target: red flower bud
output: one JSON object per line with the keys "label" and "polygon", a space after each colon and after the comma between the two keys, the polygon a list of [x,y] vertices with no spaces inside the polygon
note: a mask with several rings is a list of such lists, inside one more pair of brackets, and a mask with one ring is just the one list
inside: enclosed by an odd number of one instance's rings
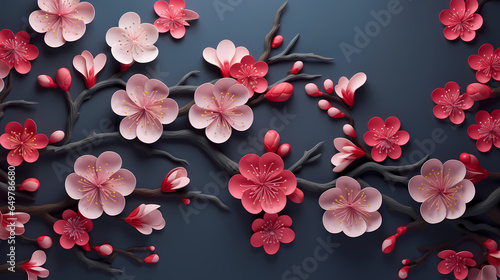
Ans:
{"label": "red flower bud", "polygon": [[48,236],[41,236],[36,239],[36,240],[39,247],[43,249],[47,249],[51,247],[53,243],[51,238]]}
{"label": "red flower bud", "polygon": [[88,243],[86,244],[82,246],[81,246],[83,250],[87,251],[88,252],[92,251],[91,250],[90,246]]}
{"label": "red flower bud", "polygon": [[493,240],[491,239],[487,239],[487,240],[483,242],[483,245],[488,251],[490,253],[497,251],[498,247],[497,243]]}
{"label": "red flower bud", "polygon": [[46,75],[39,75],[37,78],[39,85],[45,88],[56,88],[57,86],[57,85],[50,76]]}
{"label": "red flower bud", "polygon": [[298,188],[296,188],[294,192],[292,194],[288,195],[288,197],[292,202],[297,203],[302,203],[304,199],[304,193]]}
{"label": "red flower bud", "polygon": [[408,276],[408,272],[410,268],[410,266],[403,266],[405,267],[401,268],[398,274],[399,278],[402,279],[406,279]]}
{"label": "red flower bud", "polygon": [[133,63],[127,64],[120,64],[120,72],[123,72],[127,70],[133,65],[135,61],[131,62]]}
{"label": "red flower bud", "polygon": [[321,110],[325,110],[325,111],[331,108],[332,108],[332,106],[330,102],[324,99],[322,99],[318,101],[318,106]]}
{"label": "red flower bud", "polygon": [[302,70],[303,66],[303,62],[301,61],[296,61],[293,65],[291,72],[293,74],[297,74]]}
{"label": "red flower bud", "polygon": [[289,154],[291,150],[291,146],[288,144],[282,144],[278,149],[276,153],[281,157],[283,158]]}
{"label": "red flower bud", "polygon": [[102,244],[104,245],[94,247],[95,251],[102,255],[106,256],[110,255],[113,251],[113,247],[111,245],[107,244]]}
{"label": "red flower bud", "polygon": [[406,233],[407,229],[407,228],[406,226],[402,226],[397,228],[397,233],[400,235],[404,235]]}
{"label": "red flower bud", "polygon": [[382,245],[382,252],[386,254],[392,252],[395,247],[396,243],[396,238],[394,235],[385,239]]}
{"label": "red flower bud", "polygon": [[335,118],[342,118],[346,115],[338,109],[334,107],[332,107],[328,109],[327,113],[330,117]]}
{"label": "red flower bud", "polygon": [[276,36],[275,36],[272,42],[271,46],[273,49],[278,47],[281,46],[281,45],[283,41],[283,36],[279,35],[278,35]]}
{"label": "red flower bud", "polygon": [[468,179],[474,184],[478,183],[478,182],[488,178],[489,174],[487,170],[481,167],[478,160],[474,155],[466,153],[462,153],[460,156],[460,161],[465,165],[466,169],[466,179]]}
{"label": "red flower bud", "polygon": [[49,144],[56,143],[64,139],[65,135],[64,131],[60,130],[57,130],[52,133],[49,139]]}
{"label": "red flower bud", "polygon": [[159,256],[157,254],[153,254],[149,256],[144,259],[145,262],[148,263],[157,263],[159,260]]}
{"label": "red flower bud", "polygon": [[332,94],[334,89],[334,84],[332,80],[330,79],[326,79],[323,84],[324,88],[324,89],[328,94]]}
{"label": "red flower bud", "polygon": [[408,265],[410,262],[410,260],[408,259],[403,259],[401,263],[404,265]]}
{"label": "red flower bud", "polygon": [[274,130],[269,130],[265,135],[264,140],[264,144],[266,152],[268,152],[275,153],[277,150],[279,146],[280,140],[280,136],[278,132]]}
{"label": "red flower bud", "polygon": [[283,82],[278,84],[269,90],[265,95],[265,96],[269,101],[274,102],[282,102],[286,101],[292,96],[293,92],[293,85],[289,83],[285,82]]}
{"label": "red flower bud", "polygon": [[19,188],[21,190],[27,191],[30,192],[34,192],[38,190],[40,186],[40,183],[38,179],[34,178],[28,178],[22,182]]}
{"label": "red flower bud", "polygon": [[343,131],[347,136],[356,137],[357,135],[352,125],[349,124],[345,124],[343,127]]}
{"label": "red flower bud", "polygon": [[323,93],[319,91],[319,89],[317,85],[313,83],[308,83],[307,85],[306,83],[305,89],[306,93],[310,96],[313,97],[321,96]]}
{"label": "red flower bud", "polygon": [[155,250],[155,246],[148,246],[147,249],[152,252]]}
{"label": "red flower bud", "polygon": [[493,97],[493,90],[488,85],[477,83],[473,83],[469,85],[468,86],[466,92],[474,101],[478,101],[486,99]]}
{"label": "red flower bud", "polygon": [[189,198],[182,198],[182,203],[186,205],[189,205],[191,202]]}
{"label": "red flower bud", "polygon": [[64,91],[69,91],[71,87],[71,75],[70,71],[66,68],[59,68],[56,74],[56,81],[58,86]]}

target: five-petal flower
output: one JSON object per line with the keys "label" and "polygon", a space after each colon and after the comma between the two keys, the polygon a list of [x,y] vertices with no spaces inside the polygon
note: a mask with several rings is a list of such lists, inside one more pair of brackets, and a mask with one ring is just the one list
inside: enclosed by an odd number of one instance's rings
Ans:
{"label": "five-petal flower", "polygon": [[160,18],[155,21],[154,25],[160,33],[164,33],[169,32],[173,38],[178,39],[182,38],[185,34],[185,26],[189,26],[188,20],[194,20],[199,18],[199,15],[195,12],[191,10],[185,9],[185,0],[170,0],[170,4],[165,1],[157,1],[154,5],[154,9],[156,13]]}
{"label": "five-petal flower", "polygon": [[281,243],[289,243],[293,241],[295,237],[295,234],[293,230],[289,228],[292,224],[292,219],[286,215],[278,216],[278,214],[273,214],[265,213],[263,219],[257,218],[252,224],[253,234],[250,241],[252,246],[257,248],[263,246],[266,253],[270,255],[277,253]]}
{"label": "five-petal flower", "polygon": [[469,57],[468,60],[469,65],[472,69],[477,70],[476,75],[477,80],[481,83],[485,83],[489,82],[492,77],[495,81],[500,81],[500,48],[495,49],[491,44],[484,44],[479,48],[478,55],[474,54]]}
{"label": "five-petal flower", "polygon": [[468,42],[474,39],[476,32],[483,24],[483,19],[480,14],[474,13],[478,10],[479,5],[477,0],[451,0],[450,4],[450,8],[442,11],[439,17],[442,24],[446,26],[444,30],[444,35],[447,40],[455,40],[460,36],[463,41]]}
{"label": "five-petal flower", "polygon": [[[29,34],[25,31],[19,31],[16,35],[11,31],[7,29],[0,30],[0,60],[4,61],[8,65],[9,69],[15,68],[18,73],[23,74],[28,73],[31,69],[31,64],[29,61],[37,58],[39,53],[38,48],[31,44],[29,44],[30,40]],[[6,75],[2,77],[1,78],[5,77]]]}
{"label": "five-petal flower", "polygon": [[233,78],[237,79],[238,83],[244,85],[248,89],[250,98],[253,96],[254,92],[261,93],[265,92],[267,90],[268,84],[267,80],[263,77],[268,73],[268,66],[266,62],[261,61],[255,62],[255,60],[252,56],[248,55],[242,58],[240,63],[236,63],[232,65],[230,69],[230,73]]}
{"label": "five-petal flower", "polygon": [[460,89],[459,85],[455,82],[448,82],[444,88],[440,88],[436,89],[432,92],[432,99],[437,105],[434,107],[433,112],[436,118],[443,119],[449,117],[452,123],[457,124],[462,123],[465,119],[465,115],[463,110],[467,110],[471,108],[474,104],[474,100],[466,94],[460,95]]}
{"label": "five-petal flower", "polygon": [[456,279],[461,280],[465,279],[468,274],[468,270],[467,266],[473,267],[477,264],[473,259],[473,254],[467,251],[462,251],[457,253],[452,250],[446,250],[439,252],[438,257],[444,260],[438,264],[438,271],[442,274],[448,274],[453,271]]}
{"label": "five-petal flower", "polygon": [[5,129],[5,133],[0,136],[0,143],[5,149],[12,150],[8,153],[7,162],[13,166],[17,166],[21,164],[23,160],[29,163],[35,162],[38,159],[39,155],[38,149],[44,149],[48,144],[48,139],[46,135],[42,134],[36,134],[37,130],[35,122],[31,119],[27,119],[24,124],[24,127],[20,124],[16,122],[11,122],[6,125]]}
{"label": "five-petal flower", "polygon": [[221,73],[224,78],[230,77],[230,68],[235,64],[240,62],[243,57],[249,55],[249,51],[244,47],[236,47],[232,41],[226,39],[222,41],[218,44],[217,49],[209,47],[205,48],[203,52],[203,57],[207,62],[220,68]]}
{"label": "five-petal flower", "polygon": [[80,214],[68,209],[63,212],[62,219],[55,222],[53,228],[56,233],[61,235],[60,240],[61,246],[65,249],[71,249],[76,244],[82,246],[89,242],[89,237],[88,232],[93,228],[93,224],[91,220],[85,217]]}
{"label": "five-petal flower", "polygon": [[483,110],[479,111],[476,115],[476,120],[477,124],[470,125],[467,131],[468,134],[472,139],[477,140],[476,145],[477,149],[482,152],[486,152],[490,150],[493,144],[496,148],[500,148],[500,109],[492,111],[491,116],[487,111]]}
{"label": "five-petal flower", "polygon": [[400,130],[401,123],[397,117],[392,116],[387,118],[385,122],[379,117],[374,117],[369,121],[368,126],[369,131],[364,134],[364,140],[368,145],[373,147],[371,151],[371,155],[374,160],[378,162],[384,161],[388,155],[392,159],[397,159],[402,155],[402,151],[400,146],[404,145],[409,141],[410,137],[406,131]]}

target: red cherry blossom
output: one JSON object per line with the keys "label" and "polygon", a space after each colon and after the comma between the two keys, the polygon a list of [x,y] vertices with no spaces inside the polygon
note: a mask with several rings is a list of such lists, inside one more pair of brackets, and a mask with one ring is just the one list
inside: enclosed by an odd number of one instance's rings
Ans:
{"label": "red cherry blossom", "polygon": [[43,134],[36,134],[37,129],[34,121],[30,119],[27,119],[24,124],[24,128],[18,122],[11,122],[6,125],[4,134],[0,136],[0,144],[6,149],[11,150],[7,157],[7,162],[13,166],[19,166],[24,161],[30,163],[34,162],[38,159],[39,155],[38,149],[42,149],[46,147],[48,143],[48,138]]}
{"label": "red cherry blossom", "polygon": [[462,280],[466,278],[468,274],[468,270],[467,266],[472,267],[476,265],[476,263],[473,259],[473,254],[467,251],[462,251],[457,253],[452,250],[443,250],[437,256],[444,260],[438,264],[438,271],[442,274],[448,274],[453,271],[455,276],[458,280]]}
{"label": "red cherry blossom", "polygon": [[255,233],[252,236],[250,241],[252,246],[257,248],[263,246],[266,253],[272,255],[278,251],[281,243],[289,243],[293,241],[295,237],[294,231],[289,228],[292,224],[292,219],[286,215],[278,216],[278,214],[273,214],[265,213],[263,219],[256,219],[252,224],[252,228]]}
{"label": "red cherry blossom", "polygon": [[406,131],[399,130],[401,125],[399,120],[397,117],[391,116],[385,122],[379,117],[375,117],[370,120],[368,124],[369,131],[365,133],[364,140],[368,145],[373,147],[371,151],[371,155],[374,160],[378,162],[384,161],[388,155],[392,159],[398,159],[401,155],[402,151],[400,146],[405,144],[409,141],[410,137]]}
{"label": "red cherry blossom", "polygon": [[472,69],[477,70],[476,75],[477,80],[481,83],[487,83],[492,78],[497,81],[500,81],[500,48],[495,49],[491,44],[484,44],[479,48],[478,55],[475,54],[470,56],[468,60],[469,65]]}
{"label": "red cherry blossom", "polygon": [[472,139],[477,140],[476,146],[480,152],[486,152],[490,150],[493,144],[496,148],[500,148],[500,110],[499,109],[492,111],[491,116],[487,111],[481,110],[476,115],[476,120],[477,124],[472,125],[467,129],[468,134]]}
{"label": "red cherry blossom", "polygon": [[154,5],[154,9],[156,13],[160,18],[155,21],[154,25],[160,33],[165,33],[170,31],[171,36],[176,39],[182,38],[185,34],[185,26],[189,26],[188,20],[194,20],[199,18],[199,15],[195,12],[191,10],[185,9],[185,0],[170,0],[170,4],[165,1],[157,1]]}
{"label": "red cherry blossom", "polygon": [[236,79],[238,83],[244,85],[248,90],[250,99],[253,96],[254,92],[261,93],[265,92],[267,90],[268,84],[267,80],[263,78],[268,72],[268,64],[262,61],[255,62],[255,60],[252,56],[248,55],[242,58],[241,62],[233,64],[230,69],[230,75]]}
{"label": "red cherry blossom", "polygon": [[460,95],[460,89],[459,85],[455,82],[448,82],[444,88],[440,88],[436,89],[432,92],[432,99],[436,105],[433,110],[434,115],[439,119],[444,119],[449,117],[452,123],[457,124],[462,123],[465,119],[465,115],[462,111],[469,109],[474,105],[474,101],[466,94]]}
{"label": "red cherry blossom", "polygon": [[446,26],[444,30],[444,35],[447,40],[455,40],[460,36],[463,41],[468,42],[474,39],[476,32],[483,24],[483,20],[481,16],[475,13],[478,9],[479,5],[477,0],[451,0],[450,5],[450,9],[444,10],[441,12],[439,17],[442,24]]}
{"label": "red cherry blossom", "polygon": [[480,165],[478,160],[474,155],[466,153],[462,153],[459,158],[461,162],[465,165],[466,169],[466,176],[465,178],[470,180],[473,184],[475,184],[489,177],[489,172]]}
{"label": "red cherry blossom", "polygon": [[11,31],[7,29],[0,30],[0,59],[7,63],[10,69],[15,68],[18,73],[23,74],[28,73],[31,69],[31,64],[29,61],[37,58],[39,53],[38,49],[32,44],[28,44],[30,41],[30,37],[28,33],[24,31],[19,31],[16,35]]}
{"label": "red cherry blossom", "polygon": [[91,220],[86,218],[80,214],[75,213],[73,210],[65,210],[63,213],[62,219],[55,222],[53,228],[56,233],[61,235],[60,242],[61,246],[66,249],[70,249],[76,244],[82,246],[88,243],[89,239],[88,232],[93,228],[93,224]]}

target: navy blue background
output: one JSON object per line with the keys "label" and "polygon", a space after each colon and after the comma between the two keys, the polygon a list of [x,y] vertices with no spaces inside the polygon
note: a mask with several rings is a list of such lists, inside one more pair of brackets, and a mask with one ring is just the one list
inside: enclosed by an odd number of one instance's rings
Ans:
{"label": "navy blue background", "polygon": [[[187,168],[191,182],[189,189],[215,194],[232,209],[226,213],[214,205],[195,201],[187,208],[177,199],[144,199],[127,197],[125,216],[141,203],[159,203],[167,225],[163,230],[146,237],[128,225],[106,215],[95,221],[91,236],[95,244],[109,243],[118,248],[155,245],[161,261],[155,265],[140,265],[122,256],[117,257],[112,266],[125,270],[127,276],[111,275],[98,270],[89,270],[72,253],[59,247],[57,234],[41,220],[34,218],[27,224],[26,235],[35,238],[41,235],[51,235],[55,245],[47,250],[48,260],[44,266],[50,270],[49,279],[145,279],[149,278],[191,279],[397,279],[401,259],[422,256],[415,246],[427,246],[459,238],[462,234],[445,224],[431,226],[424,230],[415,230],[400,238],[394,252],[387,256],[381,253],[381,242],[400,226],[412,221],[407,216],[380,208],[384,223],[377,231],[352,239],[343,234],[331,235],[324,228],[321,220],[324,211],[317,204],[319,193],[306,192],[304,204],[289,203],[283,213],[291,216],[296,237],[293,243],[282,245],[277,255],[269,256],[261,249],[250,246],[251,222],[261,215],[250,215],[227,191],[227,175],[211,162],[202,150],[182,141],[160,141],[154,145],[190,162]],[[366,131],[368,120],[375,116],[397,116],[411,136],[410,143],[403,147],[403,155],[399,161],[386,160],[385,164],[413,162],[426,153],[443,161],[457,159],[461,152],[472,152],[489,171],[497,171],[498,148],[482,155],[466,133],[467,127],[474,122],[475,110],[484,109],[490,112],[499,106],[497,102],[483,102],[474,107],[464,123],[458,126],[436,119],[432,113],[431,91],[455,80],[463,89],[475,80],[475,72],[468,67],[467,58],[486,42],[500,48],[498,17],[500,2],[487,2],[480,11],[485,23],[471,43],[445,40],[439,17],[440,10],[449,8],[449,1],[419,1],[403,0],[303,1],[291,0],[283,15],[279,32],[285,38],[284,45],[272,54],[280,52],[296,34],[301,33],[294,51],[309,52],[336,58],[330,63],[305,61],[304,73],[324,75],[316,81],[319,86],[326,77],[336,82],[342,76],[350,77],[360,71],[367,73],[368,81],[356,94],[356,103],[352,113],[357,123],[356,130],[361,137]],[[36,121],[40,133],[47,134],[65,127],[67,109],[62,92],[56,89],[43,89],[35,82],[39,74],[55,75],[58,68],[66,67],[73,72],[72,97],[84,89],[83,79],[72,67],[72,58],[86,49],[95,55],[104,51],[109,61],[97,80],[105,79],[118,71],[118,65],[105,42],[106,30],[117,25],[121,15],[129,11],[138,12],[143,22],[152,22],[157,18],[153,10],[154,1],[89,1],[95,6],[96,16],[80,40],[56,49],[44,45],[43,34],[34,33],[26,21],[30,13],[38,8],[35,1],[22,0],[4,4],[0,11],[1,27],[14,31],[27,30],[40,53],[28,75],[14,74],[14,87],[7,100],[26,99],[40,104],[27,108],[9,108],[0,123],[1,128],[11,121],[23,122],[28,116]],[[246,0],[187,0],[186,8],[199,12],[200,19],[191,23],[183,39],[175,40],[163,33],[156,44],[160,51],[158,59],[146,65],[135,64],[125,75],[125,80],[133,74],[142,73],[172,86],[186,73],[192,70],[201,70],[200,74],[190,79],[189,84],[198,85],[220,76],[218,69],[203,61],[202,52],[205,47],[215,47],[222,39],[230,39],[238,46],[245,46],[256,59],[263,53],[263,39],[272,26],[274,16],[282,1]],[[236,162],[248,152],[263,154],[262,137],[270,127],[280,130],[282,142],[292,145],[292,153],[284,160],[287,168],[302,156],[302,152],[323,140],[322,156],[316,163],[306,166],[296,176],[319,182],[325,182],[335,178],[330,160],[334,153],[333,138],[341,136],[344,122],[331,119],[317,107],[318,99],[308,97],[303,89],[306,82],[296,82],[293,98],[284,104],[265,103],[254,108],[255,121],[247,132],[234,132],[227,144],[215,146]],[[18,182],[30,177],[37,177],[42,185],[36,195],[36,204],[52,203],[67,198],[63,180],[73,169],[73,161],[82,154],[97,155],[111,149],[123,156],[123,167],[132,171],[138,179],[137,187],[157,188],[168,171],[178,165],[156,156],[150,157],[126,140],[110,139],[72,152],[51,157],[43,156],[34,164],[23,164],[16,169]],[[109,132],[117,129],[120,119],[110,108],[110,99],[116,88],[100,91],[83,105],[72,138],[73,142],[82,139],[91,131]],[[384,182],[378,175],[369,174],[363,178],[380,191],[418,210],[419,205],[410,198],[406,186]],[[452,275],[442,276],[437,271],[438,258],[434,253],[425,263],[410,271],[410,279],[453,279]],[[343,42],[355,47],[356,27],[364,30],[367,25],[373,28],[369,42],[358,46],[358,52],[346,57],[339,46]],[[292,66],[291,62],[272,65],[266,79],[271,83],[281,79]],[[385,10],[392,4],[396,5],[387,26],[373,27],[374,13]],[[315,260],[315,249],[327,241],[338,244],[324,261]],[[37,246],[19,240],[16,253],[19,260],[29,258]],[[486,181],[477,186],[477,200],[486,197],[496,186]],[[192,129],[186,116],[166,126],[165,130]],[[473,244],[466,244],[456,250],[467,248],[475,253],[481,249]],[[286,274],[295,266],[301,266],[302,275]],[[7,279],[26,279],[26,274],[7,274]],[[189,97],[174,96],[181,106],[189,101]],[[0,261],[5,261],[6,244],[2,241]],[[259,144],[250,144],[255,136]],[[279,118],[284,114],[292,114],[284,119]]]}

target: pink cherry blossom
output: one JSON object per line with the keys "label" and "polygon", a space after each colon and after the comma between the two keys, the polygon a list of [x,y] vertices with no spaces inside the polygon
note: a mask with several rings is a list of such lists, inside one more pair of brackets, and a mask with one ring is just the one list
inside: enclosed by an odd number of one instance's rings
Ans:
{"label": "pink cherry blossom", "polygon": [[22,265],[22,269],[27,273],[28,279],[29,280],[37,280],[39,276],[41,278],[45,278],[49,276],[49,270],[45,269],[46,268],[41,267],[46,261],[46,255],[44,251],[42,250],[38,250],[34,252],[33,253],[31,259],[27,262],[23,264]]}
{"label": "pink cherry blossom", "polygon": [[203,57],[207,62],[220,68],[222,76],[225,78],[230,77],[230,68],[235,64],[240,62],[243,57],[249,55],[249,51],[244,47],[236,47],[232,41],[226,39],[222,41],[218,44],[217,49],[214,49],[210,47],[205,48],[203,52]]}
{"label": "pink cherry blossom", "polygon": [[336,187],[326,191],[319,197],[319,205],[326,211],[323,216],[323,224],[329,233],[338,233],[343,232],[350,237],[357,237],[366,232],[372,232],[379,228],[382,222],[382,218],[378,210],[382,203],[382,196],[379,191],[371,187],[361,189],[360,185],[355,179],[345,176],[337,178]]}
{"label": "pink cherry blossom", "polygon": [[126,222],[134,227],[141,233],[145,235],[151,234],[153,229],[160,230],[164,228],[166,223],[161,213],[158,209],[161,205],[149,204],[142,204],[138,207],[125,218]]}
{"label": "pink cherry blossom", "polygon": [[462,123],[465,119],[465,115],[463,110],[468,110],[474,105],[474,101],[466,94],[460,95],[460,89],[459,85],[455,82],[448,82],[444,88],[440,88],[436,89],[432,92],[432,99],[436,105],[433,110],[434,115],[439,119],[444,119],[449,117],[452,123],[457,124]]}
{"label": "pink cherry blossom", "polygon": [[217,81],[214,85],[206,83],[198,87],[194,95],[195,104],[189,109],[189,120],[192,126],[197,129],[201,129],[206,128],[205,132],[208,139],[215,143],[222,143],[226,141],[230,138],[233,128],[238,131],[244,131],[250,128],[253,122],[253,113],[251,108],[244,104],[248,101],[249,97],[247,88],[242,85],[236,83],[236,80],[229,78],[224,78]]}
{"label": "pink cherry blossom", "polygon": [[169,172],[162,182],[161,187],[161,191],[164,192],[173,192],[178,189],[180,189],[184,187],[188,184],[189,184],[190,180],[187,176],[187,171],[186,169],[182,167],[177,167],[179,168],[175,168]]}
{"label": "pink cherry blossom", "polygon": [[95,219],[101,216],[103,212],[111,216],[119,215],[123,210],[125,206],[125,201],[124,197],[132,193],[136,185],[136,178],[131,172],[125,169],[121,169],[122,163],[122,159],[117,153],[108,151],[103,153],[97,158],[90,155],[85,155],[80,157],[76,160],[74,165],[75,173],[71,173],[66,179],[65,184],[66,191],[71,198],[79,201],[78,207],[81,214],[87,218],[91,219]]}
{"label": "pink cherry blossom", "polygon": [[261,93],[265,92],[267,90],[268,84],[267,80],[263,77],[268,73],[268,67],[267,63],[262,61],[256,62],[252,56],[248,55],[242,58],[240,63],[233,64],[230,68],[230,73],[233,78],[237,79],[238,83],[244,85],[248,89],[250,98],[253,96],[254,92]]}
{"label": "pink cherry blossom", "polygon": [[469,270],[468,277],[469,280],[497,280],[497,271],[493,265],[485,265],[480,269],[476,268],[472,268]]}
{"label": "pink cherry blossom", "polygon": [[332,172],[341,172],[355,160],[365,155],[365,153],[362,149],[358,147],[349,140],[345,138],[340,137],[334,139],[334,144],[335,148],[340,152],[336,154],[331,158],[331,162],[335,167]]}
{"label": "pink cherry blossom", "polygon": [[169,90],[167,86],[159,80],[153,79],[149,79],[145,76],[141,74],[136,74],[127,81],[126,90],[118,90],[112,95],[111,104],[112,109],[118,116],[125,116],[120,123],[120,133],[126,139],[130,140],[137,137],[140,141],[149,144],[157,141],[161,136],[163,132],[163,124],[170,124],[177,118],[179,109],[175,100],[168,98]]}
{"label": "pink cherry blossom", "polygon": [[106,42],[111,48],[111,52],[114,58],[122,64],[131,64],[135,61],[142,63],[147,63],[152,61],[157,57],[159,52],[157,48],[154,44],[159,39],[158,31],[154,25],[147,23],[142,23],[139,15],[133,12],[123,14],[119,21],[118,27],[114,27],[108,30],[106,34]]}
{"label": "pink cherry blossom", "polygon": [[94,8],[90,3],[86,2],[80,3],[80,0],[73,0],[69,1],[65,0],[45,0],[43,1],[38,1],[39,10],[32,12],[29,17],[29,23],[34,30],[39,33],[45,33],[44,41],[47,45],[54,48],[64,45],[66,41],[72,42],[81,38],[84,34],[86,30],[86,25],[93,21],[95,14]]}
{"label": "pink cherry blossom", "polygon": [[28,33],[24,31],[20,31],[15,36],[12,31],[7,29],[0,30],[0,60],[4,61],[8,65],[9,69],[15,68],[18,73],[23,74],[28,73],[31,69],[31,64],[29,61],[37,58],[39,53],[38,49],[34,45],[30,44],[30,37]]}
{"label": "pink cherry blossom", "polygon": [[439,17],[442,24],[446,26],[444,30],[444,35],[447,40],[455,40],[460,36],[463,41],[468,42],[474,39],[476,32],[483,24],[483,19],[480,14],[474,13],[478,10],[479,5],[477,0],[451,0],[450,5],[450,9],[444,10],[441,12]]}
{"label": "pink cherry blossom", "polygon": [[5,62],[0,60],[0,93],[4,88],[5,84],[3,80],[3,78],[7,77],[10,72],[10,70],[8,64]]}
{"label": "pink cherry blossom", "polygon": [[489,82],[492,77],[495,81],[500,81],[500,48],[495,49],[491,44],[484,44],[479,48],[478,55],[475,54],[470,56],[468,60],[469,65],[472,69],[477,70],[476,75],[477,80],[481,83],[485,83]]}
{"label": "pink cherry blossom", "polygon": [[421,175],[417,175],[410,179],[408,186],[410,196],[416,201],[422,203],[420,210],[423,219],[430,224],[435,224],[447,219],[456,219],[462,216],[465,212],[466,208],[466,204],[472,200],[475,194],[475,188],[473,183],[469,179],[464,179],[466,175],[466,169],[464,164],[456,160],[449,160],[443,164],[437,159],[431,159],[424,163],[421,169]]}
{"label": "pink cherry blossom", "polygon": [[0,211],[0,240],[6,240],[10,237],[10,233],[13,232],[17,235],[22,235],[25,231],[24,225],[29,221],[30,215],[26,213],[22,212],[13,212],[12,214],[9,212],[2,214]]}
{"label": "pink cherry blossom", "polygon": [[486,152],[490,150],[493,144],[496,148],[500,148],[500,109],[492,111],[491,116],[487,111],[481,110],[476,115],[476,120],[477,124],[470,125],[467,131],[468,134],[472,139],[477,140],[476,145],[477,149],[482,152]]}
{"label": "pink cherry blossom", "polygon": [[99,54],[94,58],[90,52],[85,50],[81,55],[74,56],[73,63],[74,68],[84,76],[85,84],[88,89],[94,86],[96,82],[96,75],[102,70],[106,63],[107,58],[104,53]]}
{"label": "pink cherry blossom", "polygon": [[397,117],[392,116],[387,118],[385,122],[379,117],[374,117],[369,121],[368,126],[369,131],[365,133],[364,140],[368,146],[372,146],[371,155],[375,161],[380,162],[386,159],[387,155],[392,159],[398,159],[402,153],[401,146],[406,144],[410,138],[409,134],[405,131],[400,130],[401,123]]}
{"label": "pink cherry blossom", "polygon": [[292,219],[286,215],[278,216],[278,214],[273,214],[265,213],[263,219],[257,218],[252,224],[253,234],[250,241],[252,246],[257,248],[263,246],[266,253],[270,255],[277,253],[281,243],[289,243],[293,241],[295,237],[294,231],[289,228],[292,224]]}
{"label": "pink cherry blossom", "polygon": [[452,250],[446,250],[439,252],[438,257],[444,260],[438,264],[438,271],[442,274],[448,274],[453,271],[456,279],[461,280],[465,279],[468,274],[468,270],[467,266],[473,267],[477,264],[473,259],[473,254],[467,251],[462,251],[457,253]]}
{"label": "pink cherry blossom", "polygon": [[260,157],[254,154],[245,155],[239,162],[239,170],[241,174],[234,175],[229,182],[229,191],[232,196],[238,199],[241,199],[243,207],[249,212],[253,214],[261,213],[262,209],[265,213],[275,214],[284,209],[287,200],[286,196],[294,193],[297,183],[295,176],[292,172],[284,169],[284,164],[282,158],[274,153],[267,153]]}
{"label": "pink cherry blossom", "polygon": [[89,237],[88,232],[93,229],[93,224],[91,220],[85,217],[81,214],[68,209],[63,212],[62,219],[55,222],[53,228],[56,233],[61,235],[60,240],[61,246],[65,249],[69,249],[73,248],[75,244],[82,246],[89,242]]}
{"label": "pink cherry blossom", "polygon": [[42,149],[46,147],[48,143],[48,138],[43,134],[36,134],[37,130],[35,122],[31,119],[27,119],[24,124],[24,127],[20,124],[16,122],[11,122],[6,125],[5,129],[5,133],[0,136],[0,143],[5,149],[12,150],[8,153],[7,162],[13,166],[19,166],[24,161],[31,163],[35,162],[38,159],[39,155],[38,149]]}
{"label": "pink cherry blossom", "polygon": [[185,0],[170,0],[170,4],[165,1],[157,1],[154,5],[154,9],[156,13],[160,18],[155,21],[154,25],[160,33],[165,33],[170,31],[173,38],[178,39],[182,38],[185,34],[185,26],[189,26],[188,20],[194,20],[199,18],[199,15],[195,12],[191,10],[185,9]]}
{"label": "pink cherry blossom", "polygon": [[367,77],[365,73],[359,72],[353,76],[350,80],[345,77],[344,76],[340,78],[338,83],[335,87],[335,91],[338,96],[349,106],[354,106],[355,91],[363,85],[367,81]]}

